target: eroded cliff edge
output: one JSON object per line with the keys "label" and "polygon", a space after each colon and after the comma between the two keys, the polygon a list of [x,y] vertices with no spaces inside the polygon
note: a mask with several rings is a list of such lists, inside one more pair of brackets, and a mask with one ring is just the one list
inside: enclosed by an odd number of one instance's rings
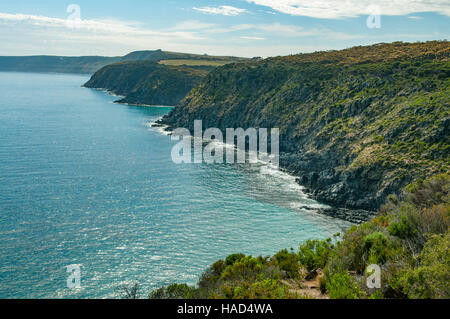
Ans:
{"label": "eroded cliff edge", "polygon": [[248,127],[280,128],[280,163],[283,168],[299,177],[298,182],[306,187],[309,194],[320,201],[341,209],[329,213],[351,220],[359,210],[362,219],[368,218],[364,212],[377,210],[385,201],[389,194],[398,193],[401,188],[411,182],[441,172],[447,172],[449,167],[450,79],[450,45],[448,41],[434,41],[423,43],[403,43],[381,44],[338,51],[331,51],[272,58],[259,61],[225,65],[214,70],[195,88],[160,122],[172,128],[186,127],[192,130],[194,120],[203,120],[204,128],[217,127],[223,130],[227,128]]}

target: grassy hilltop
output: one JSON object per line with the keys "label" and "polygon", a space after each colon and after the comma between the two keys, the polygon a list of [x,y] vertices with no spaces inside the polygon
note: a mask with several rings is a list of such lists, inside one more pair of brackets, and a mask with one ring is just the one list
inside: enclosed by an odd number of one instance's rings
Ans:
{"label": "grassy hilltop", "polygon": [[204,77],[215,68],[226,64],[244,61],[249,59],[230,57],[221,57],[170,52],[158,50],[156,51],[140,51],[134,52],[124,57],[127,61],[108,65],[97,71],[85,85],[86,87],[106,89],[116,94],[126,96],[117,102],[145,105],[176,105],[195,87],[200,84]]}

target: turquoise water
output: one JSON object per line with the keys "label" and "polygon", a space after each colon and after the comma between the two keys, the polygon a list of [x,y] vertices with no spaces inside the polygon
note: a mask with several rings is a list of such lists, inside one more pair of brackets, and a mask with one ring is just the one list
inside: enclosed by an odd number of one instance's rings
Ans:
{"label": "turquoise water", "polygon": [[[316,214],[301,207],[320,205],[304,196],[292,177],[261,164],[247,165],[192,164],[178,165],[171,162],[171,148],[176,143],[149,124],[169,111],[167,107],[136,107],[113,104],[115,98],[103,92],[82,88],[87,76],[13,73],[0,73],[0,298],[115,298],[121,285],[136,281],[141,283],[142,297],[153,288],[174,282],[195,283],[202,271],[214,261],[231,253],[240,252],[256,255],[270,255],[283,248],[296,247],[301,242],[311,238],[325,238],[347,227],[348,223]],[[81,264],[81,289],[67,289],[66,265]]]}

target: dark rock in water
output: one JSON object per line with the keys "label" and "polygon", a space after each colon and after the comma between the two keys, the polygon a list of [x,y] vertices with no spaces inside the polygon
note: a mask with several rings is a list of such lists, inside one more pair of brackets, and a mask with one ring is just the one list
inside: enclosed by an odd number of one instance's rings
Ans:
{"label": "dark rock in water", "polygon": [[375,212],[368,211],[364,210],[353,210],[342,208],[326,208],[324,209],[319,209],[317,212],[321,214],[340,219],[348,221],[352,223],[359,224],[366,222],[375,216]]}

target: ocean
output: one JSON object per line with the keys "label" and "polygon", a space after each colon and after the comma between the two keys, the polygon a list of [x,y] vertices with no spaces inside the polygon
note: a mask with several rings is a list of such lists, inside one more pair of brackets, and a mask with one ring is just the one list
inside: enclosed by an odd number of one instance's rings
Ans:
{"label": "ocean", "polygon": [[[271,255],[284,248],[297,248],[299,244],[309,239],[324,239],[351,226],[347,222],[320,215],[305,207],[316,208],[322,206],[305,195],[293,177],[264,164],[175,164],[171,159],[171,149],[177,142],[150,124],[170,111],[171,107],[142,107],[114,104],[115,97],[105,92],[81,87],[90,77],[81,75],[9,73],[0,74],[0,298],[119,298],[120,287],[136,282],[140,284],[140,296],[145,298],[152,289],[175,282],[194,284],[205,269],[216,260],[238,252],[255,255]],[[68,265],[80,265],[80,288],[68,288]]]}

